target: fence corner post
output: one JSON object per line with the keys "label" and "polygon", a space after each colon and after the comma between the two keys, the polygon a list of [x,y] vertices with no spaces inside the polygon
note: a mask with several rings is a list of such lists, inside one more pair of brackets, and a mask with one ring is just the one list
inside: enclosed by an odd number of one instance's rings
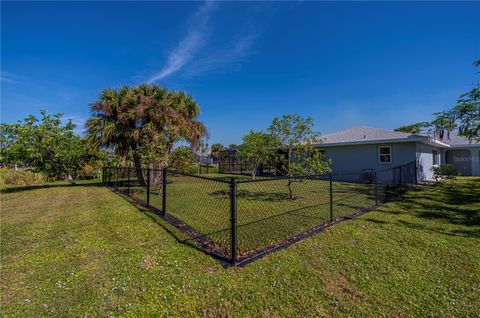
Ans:
{"label": "fence corner post", "polygon": [[166,213],[166,206],[167,188],[166,190],[167,184],[167,168],[164,168],[162,171],[162,213],[165,217]]}
{"label": "fence corner post", "polygon": [[116,179],[115,190],[118,191],[119,175],[120,168],[118,166],[117,168]]}
{"label": "fence corner post", "polygon": [[377,171],[375,171],[374,174],[375,190],[374,188],[375,194],[375,204],[377,207],[378,203],[378,184],[377,175]]}
{"label": "fence corner post", "polygon": [[150,169],[148,166],[147,171],[147,199],[146,197],[147,201],[147,206],[150,206]]}
{"label": "fence corner post", "polygon": [[330,203],[330,220],[332,223],[333,219],[333,186],[332,177],[332,173],[330,173],[329,176],[329,185]]}
{"label": "fence corner post", "polygon": [[127,196],[130,196],[131,192],[130,194],[131,180],[131,169],[129,166],[127,169]]}
{"label": "fence corner post", "polygon": [[237,187],[236,178],[232,177],[230,180],[230,184],[231,214],[231,263],[235,266],[237,262]]}

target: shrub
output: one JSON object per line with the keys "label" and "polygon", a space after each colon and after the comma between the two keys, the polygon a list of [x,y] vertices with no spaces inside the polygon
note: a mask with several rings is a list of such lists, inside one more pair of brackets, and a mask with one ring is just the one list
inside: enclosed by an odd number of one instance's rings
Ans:
{"label": "shrub", "polygon": [[175,149],[172,153],[170,159],[169,167],[181,173],[195,173],[195,166],[193,160],[193,155],[192,150],[186,146],[182,146]]}
{"label": "shrub", "polygon": [[37,185],[45,183],[48,181],[46,175],[42,173],[24,169],[15,170],[7,167],[2,167],[0,170],[0,187],[9,186],[26,186]]}
{"label": "shrub", "polygon": [[458,175],[460,174],[459,169],[454,166],[450,164],[443,164],[441,165],[437,165],[432,167],[431,170],[432,171],[434,175],[434,179],[438,182],[440,179],[455,180]]}
{"label": "shrub", "polygon": [[87,164],[83,165],[81,169],[78,173],[78,179],[85,180],[93,179],[97,179],[101,178],[102,174],[102,171],[103,161],[96,161],[98,162],[94,162]]}

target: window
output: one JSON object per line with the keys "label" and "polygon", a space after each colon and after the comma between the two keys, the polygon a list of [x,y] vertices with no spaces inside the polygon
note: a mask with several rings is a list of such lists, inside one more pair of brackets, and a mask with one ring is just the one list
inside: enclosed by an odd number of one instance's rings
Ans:
{"label": "window", "polygon": [[433,150],[432,152],[433,160],[433,165],[437,165],[439,164],[438,160],[439,162],[438,157],[438,152],[437,150]]}
{"label": "window", "polygon": [[391,147],[389,146],[381,146],[378,148],[379,162],[380,163],[391,163],[392,161],[391,151]]}

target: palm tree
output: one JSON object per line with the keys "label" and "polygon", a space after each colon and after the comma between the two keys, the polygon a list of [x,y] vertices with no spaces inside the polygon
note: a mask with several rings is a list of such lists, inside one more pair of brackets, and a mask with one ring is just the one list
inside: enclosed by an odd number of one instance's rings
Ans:
{"label": "palm tree", "polygon": [[218,143],[211,145],[211,155],[214,161],[214,163],[217,163],[219,159],[221,151],[224,150],[224,146],[222,144]]}
{"label": "palm tree", "polygon": [[118,90],[107,88],[102,91],[97,101],[90,105],[92,112],[92,117],[88,119],[86,124],[87,130],[87,139],[94,147],[98,148],[102,147],[113,150],[120,158],[120,164],[123,168],[126,164],[126,160],[130,147],[130,141],[132,137],[132,130],[123,120],[124,113],[128,107],[129,101],[131,97],[131,89],[126,86],[121,86]]}
{"label": "palm tree", "polygon": [[[95,147],[104,147],[113,149],[121,158],[122,165],[125,165],[126,156],[131,152],[140,185],[145,185],[142,169],[142,148],[154,146],[160,144],[166,149],[166,155],[170,154],[175,143],[183,139],[194,145],[207,133],[205,126],[198,119],[200,107],[191,96],[181,92],[172,92],[155,84],[151,85],[142,84],[136,87],[123,86],[118,89],[106,89],[102,91],[98,100],[90,105],[92,112],[92,116],[87,123],[87,130],[88,138]],[[165,158],[158,158],[158,162],[166,162]]]}

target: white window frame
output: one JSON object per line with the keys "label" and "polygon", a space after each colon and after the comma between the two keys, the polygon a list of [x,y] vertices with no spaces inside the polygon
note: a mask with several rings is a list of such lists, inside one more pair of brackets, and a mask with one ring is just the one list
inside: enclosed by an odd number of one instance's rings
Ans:
{"label": "white window frame", "polygon": [[[389,145],[381,145],[383,146],[378,146],[377,151],[378,163],[381,164],[386,164],[384,165],[392,164],[393,160],[392,153],[392,147]],[[381,154],[381,151],[379,151],[383,148],[388,148],[389,150],[389,154]],[[388,155],[390,159],[388,162],[386,162],[381,160],[381,156],[386,156]]]}
{"label": "white window frame", "polygon": [[434,149],[432,149],[432,158],[433,156],[432,164],[435,165],[439,165],[440,163],[439,153],[438,150]]}

